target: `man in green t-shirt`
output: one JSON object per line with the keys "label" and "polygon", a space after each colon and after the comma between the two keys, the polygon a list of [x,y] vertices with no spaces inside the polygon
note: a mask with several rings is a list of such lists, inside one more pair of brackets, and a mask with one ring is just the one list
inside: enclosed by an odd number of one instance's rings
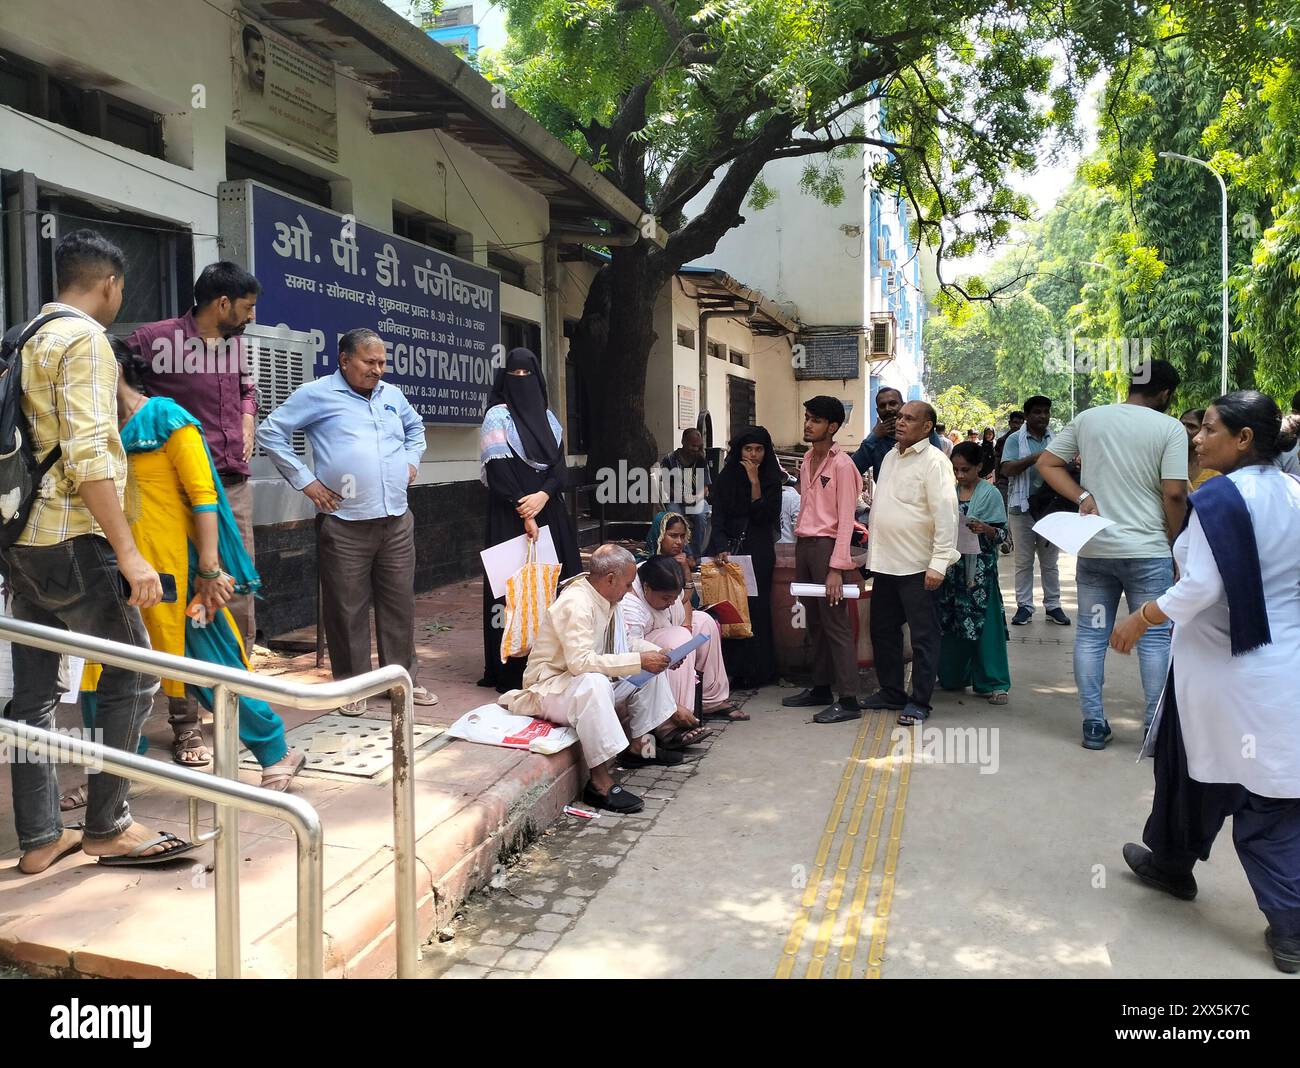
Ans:
{"label": "man in green t-shirt", "polygon": [[[1158,598],[1174,584],[1171,544],[1181,530],[1186,512],[1188,460],[1186,434],[1180,422],[1165,414],[1180,380],[1177,371],[1165,360],[1152,360],[1135,370],[1126,401],[1084,411],[1052,441],[1037,463],[1045,482],[1068,499],[1080,502],[1080,514],[1098,514],[1115,522],[1094,536],[1080,549],[1076,572],[1079,622],[1074,651],[1074,672],[1083,714],[1083,747],[1102,750],[1112,734],[1102,704],[1105,654],[1122,594],[1132,606]],[[1150,727],[1168,671],[1170,624],[1151,627],[1136,645],[1146,702],[1145,726]],[[1076,455],[1080,457],[1082,486],[1065,469]]]}

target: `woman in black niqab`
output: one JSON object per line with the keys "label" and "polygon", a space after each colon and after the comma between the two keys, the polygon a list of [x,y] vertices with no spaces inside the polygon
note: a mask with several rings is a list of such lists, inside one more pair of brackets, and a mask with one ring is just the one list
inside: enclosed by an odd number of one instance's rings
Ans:
{"label": "woman in black niqab", "polygon": [[[561,564],[561,580],[580,573],[581,563],[576,534],[562,494],[568,480],[559,424],[549,412],[545,380],[535,354],[523,347],[508,352],[505,366],[497,370],[489,396],[481,436],[481,477],[488,488],[485,545],[489,547],[525,534],[525,522],[520,510],[539,503],[539,493],[546,498],[534,517],[538,528],[548,526]],[[501,692],[521,687],[526,658],[512,658],[503,665],[499,655],[505,613],[504,598],[494,599],[484,574],[483,595],[484,675],[478,684]]]}
{"label": "woman in black niqab", "polygon": [[[775,565],[775,545],[779,532],[782,489],[785,481],[768,431],[760,426],[747,427],[732,439],[723,469],[713,483],[711,494],[712,520],[709,554],[733,553],[752,557],[758,594],[748,599],[753,638],[727,639],[723,642],[724,657],[732,684],[738,688],[757,688],[774,681],[777,676],[771,616],[771,588]],[[755,464],[753,457],[761,446],[761,456]]]}

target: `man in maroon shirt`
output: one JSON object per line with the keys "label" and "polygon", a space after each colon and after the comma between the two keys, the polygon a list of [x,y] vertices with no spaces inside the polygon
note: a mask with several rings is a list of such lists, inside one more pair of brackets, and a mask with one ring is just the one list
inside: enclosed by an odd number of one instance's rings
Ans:
{"label": "man in maroon shirt", "polygon": [[[128,346],[143,357],[147,365],[146,384],[151,394],[172,398],[201,423],[211,455],[250,557],[255,560],[249,460],[253,450],[257,406],[251,358],[241,333],[252,320],[260,286],[254,276],[231,262],[217,262],[205,267],[194,284],[195,307],[184,316],[140,326],[127,340]],[[201,736],[197,704],[191,699],[173,699],[169,719],[175,733],[174,759],[185,766],[206,766],[212,760]],[[229,606],[250,657],[256,634],[253,597],[233,598]]]}

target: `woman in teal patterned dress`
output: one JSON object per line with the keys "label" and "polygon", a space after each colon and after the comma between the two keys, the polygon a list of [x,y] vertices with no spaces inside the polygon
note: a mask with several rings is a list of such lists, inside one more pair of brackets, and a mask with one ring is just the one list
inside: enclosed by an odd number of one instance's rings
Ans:
{"label": "woman in teal patterned dress", "polygon": [[968,686],[995,705],[1007,704],[1010,683],[1006,628],[997,571],[999,545],[1007,539],[1007,517],[1001,495],[993,485],[979,478],[981,459],[979,443],[963,442],[954,447],[951,459],[958,486],[960,523],[978,536],[979,551],[966,554],[948,569],[940,593],[940,618],[943,632],[937,682],[945,690],[963,690]]}

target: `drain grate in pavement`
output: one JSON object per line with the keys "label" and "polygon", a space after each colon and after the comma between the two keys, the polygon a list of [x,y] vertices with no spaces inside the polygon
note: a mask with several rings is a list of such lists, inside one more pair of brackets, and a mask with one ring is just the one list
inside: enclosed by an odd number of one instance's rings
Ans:
{"label": "drain grate in pavement", "polygon": [[[390,723],[374,719],[345,717],[335,714],[327,714],[286,732],[286,739],[289,746],[303,753],[307,758],[304,770],[371,778],[392,767],[392,732]],[[414,744],[416,749],[445,733],[445,728],[418,724],[413,724]],[[257,769],[258,765],[247,749],[241,751],[240,767]]]}

